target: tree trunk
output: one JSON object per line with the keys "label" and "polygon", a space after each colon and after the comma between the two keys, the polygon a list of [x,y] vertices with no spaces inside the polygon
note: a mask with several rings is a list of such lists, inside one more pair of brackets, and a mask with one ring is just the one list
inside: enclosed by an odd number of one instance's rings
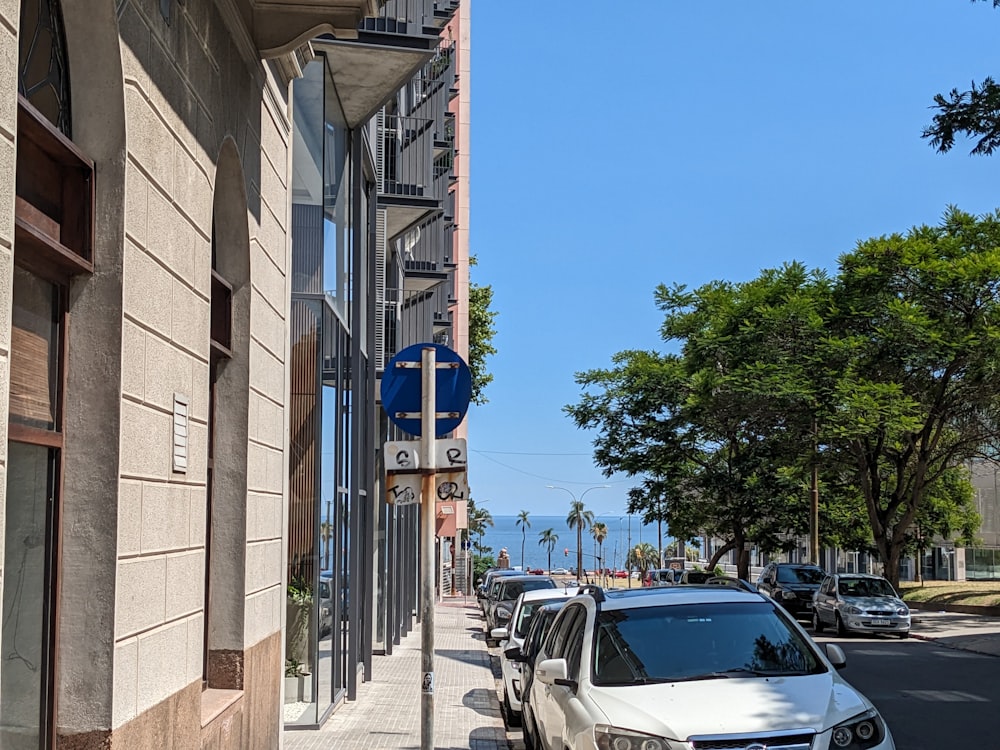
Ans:
{"label": "tree trunk", "polygon": [[709,571],[713,571],[718,564],[722,556],[735,548],[735,542],[725,542],[725,544],[717,549],[708,563],[707,567]]}
{"label": "tree trunk", "polygon": [[582,523],[577,523],[577,560],[576,577],[578,581],[583,581],[583,564],[582,541]]}
{"label": "tree trunk", "polygon": [[888,550],[888,555],[883,558],[884,568],[884,576],[894,588],[898,590],[899,586],[900,567],[902,550],[902,545],[890,544]]}

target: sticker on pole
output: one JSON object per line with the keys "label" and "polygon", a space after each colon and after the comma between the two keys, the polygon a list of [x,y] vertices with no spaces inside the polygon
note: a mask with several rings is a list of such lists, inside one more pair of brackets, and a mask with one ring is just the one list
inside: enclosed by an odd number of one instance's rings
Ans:
{"label": "sticker on pole", "polygon": [[422,677],[421,688],[422,693],[427,694],[434,694],[434,672],[424,672]]}
{"label": "sticker on pole", "polygon": [[471,373],[467,365],[457,352],[440,344],[425,343],[410,345],[394,355],[385,368],[381,383],[381,397],[384,408],[390,420],[403,431],[415,437],[421,437],[422,376],[421,372],[422,350],[429,347],[435,349],[436,368],[435,377],[435,435],[430,437],[441,437],[452,431],[460,425],[468,409],[472,391]]}

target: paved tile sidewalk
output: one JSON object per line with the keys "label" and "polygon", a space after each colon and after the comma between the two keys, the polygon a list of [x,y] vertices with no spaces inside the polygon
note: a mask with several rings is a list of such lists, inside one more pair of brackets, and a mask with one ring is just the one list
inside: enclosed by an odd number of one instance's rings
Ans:
{"label": "paved tile sidewalk", "polygon": [[944,646],[996,656],[1000,656],[1000,618],[946,612],[942,612],[912,609],[914,619],[911,629],[911,635],[918,639],[936,642]]}
{"label": "paved tile sidewalk", "polygon": [[[508,750],[509,746],[495,690],[495,683],[478,608],[473,601],[466,606],[459,601],[440,603],[435,611],[435,748],[467,748],[474,750]],[[358,700],[341,705],[321,730],[284,731],[284,747],[288,750],[316,750],[330,748],[349,750],[386,750],[420,748],[420,630],[418,625],[393,651],[392,656],[373,656],[373,680],[359,685]]]}

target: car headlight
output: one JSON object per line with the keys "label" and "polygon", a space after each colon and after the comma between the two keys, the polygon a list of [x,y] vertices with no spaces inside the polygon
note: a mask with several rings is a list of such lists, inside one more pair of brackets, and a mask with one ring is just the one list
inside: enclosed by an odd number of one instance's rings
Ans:
{"label": "car headlight", "polygon": [[907,607],[899,607],[896,611],[898,615],[903,616],[907,616],[911,613],[910,612]]}
{"label": "car headlight", "polygon": [[512,612],[502,608],[498,608],[496,612],[496,618],[498,621],[503,620],[510,620]]}
{"label": "car headlight", "polygon": [[875,709],[870,710],[834,727],[831,736],[831,742],[830,747],[840,750],[864,750],[874,747],[883,742],[885,735],[885,727],[879,715]]}
{"label": "car headlight", "polygon": [[782,598],[789,600],[796,598],[796,594],[791,591],[786,590],[782,592]]}
{"label": "car headlight", "polygon": [[850,606],[846,608],[847,614],[858,615],[863,614],[863,610],[855,606]]}
{"label": "car headlight", "polygon": [[594,728],[595,741],[599,750],[671,750],[676,746],[664,738],[607,725],[597,724]]}

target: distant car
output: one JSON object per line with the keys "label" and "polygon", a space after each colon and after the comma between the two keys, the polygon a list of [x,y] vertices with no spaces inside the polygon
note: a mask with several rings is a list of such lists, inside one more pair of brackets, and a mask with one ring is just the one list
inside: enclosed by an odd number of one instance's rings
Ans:
{"label": "distant car", "polygon": [[555,568],[550,571],[550,575],[569,575],[572,573],[569,569],[562,567],[558,568]]}
{"label": "distant car", "polygon": [[614,573],[614,577],[623,579],[628,577],[628,571],[624,570],[616,570]]}
{"label": "distant car", "polygon": [[476,596],[481,609],[485,613],[485,601],[489,593],[492,582],[498,577],[509,575],[517,575],[517,571],[506,569],[492,568],[487,570],[477,582]]}
{"label": "distant car", "polygon": [[817,565],[801,563],[769,563],[760,573],[757,584],[758,589],[778,602],[790,613],[798,617],[812,616],[813,597],[827,573]]}
{"label": "distant car", "polygon": [[647,571],[642,582],[642,587],[648,587],[669,586],[675,583],[675,572],[673,569],[666,568],[662,569],[652,569]]}
{"label": "distant car", "polygon": [[698,570],[685,570],[678,583],[682,584],[699,585],[707,583],[712,578],[716,576],[712,571]]}
{"label": "distant car", "polygon": [[541,577],[537,576],[520,575],[500,578],[492,596],[487,605],[486,618],[486,625],[487,641],[495,640],[492,636],[492,629],[506,627],[510,621],[515,603],[519,596],[528,591],[543,589],[551,590],[557,587],[555,582],[551,577],[545,576]]}
{"label": "distant car", "polygon": [[542,606],[577,595],[576,589],[538,589],[522,593],[514,604],[512,617],[507,625],[495,628],[490,635],[499,643],[504,652],[500,660],[504,686],[503,707],[509,725],[516,726],[520,724],[522,683],[522,662],[517,659],[506,658],[506,650],[516,649],[518,656],[534,616]]}
{"label": "distant car", "polygon": [[827,626],[836,628],[838,635],[844,636],[851,632],[878,633],[893,634],[905,639],[909,636],[911,623],[910,611],[887,580],[879,576],[860,574],[834,574],[826,577],[815,594],[813,612],[813,627],[818,634]]}

